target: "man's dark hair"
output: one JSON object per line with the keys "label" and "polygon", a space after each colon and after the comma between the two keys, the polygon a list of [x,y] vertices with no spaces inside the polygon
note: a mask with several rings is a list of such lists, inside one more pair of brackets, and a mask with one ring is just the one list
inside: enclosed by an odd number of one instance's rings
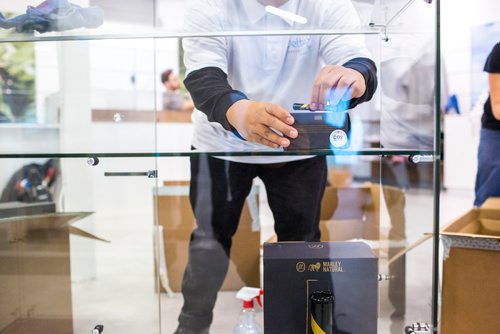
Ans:
{"label": "man's dark hair", "polygon": [[170,76],[173,72],[173,70],[172,69],[169,69],[165,70],[165,71],[161,73],[161,82],[164,83],[168,81]]}

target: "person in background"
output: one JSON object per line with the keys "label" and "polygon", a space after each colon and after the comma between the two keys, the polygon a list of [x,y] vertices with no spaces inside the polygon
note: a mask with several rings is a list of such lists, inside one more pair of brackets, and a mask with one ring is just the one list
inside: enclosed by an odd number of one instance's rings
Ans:
{"label": "person in background", "polygon": [[482,118],[482,125],[478,155],[478,169],[476,177],[475,194],[474,206],[480,207],[489,197],[500,197],[500,43],[497,43],[489,55],[486,62],[484,69],[488,74],[490,94],[484,106],[484,112]]}
{"label": "person in background", "polygon": [[165,91],[163,94],[163,101],[162,108],[163,110],[186,111],[191,111],[194,109],[194,105],[190,98],[184,94],[180,91],[181,84],[178,76],[174,73],[172,69],[166,69],[161,75],[161,81],[165,87]]}
{"label": "person in background", "polygon": [[[236,231],[244,202],[252,187],[253,178],[259,177],[265,185],[268,201],[274,217],[274,227],[279,241],[320,241],[319,223],[320,205],[326,182],[327,168],[325,156],[286,156],[278,154],[300,135],[294,125],[295,119],[290,111],[294,102],[310,103],[312,110],[326,110],[327,105],[334,106],[347,101],[350,109],[372,98],[377,85],[376,67],[365,45],[363,35],[342,35],[223,37],[192,37],[183,39],[184,61],[188,73],[184,82],[197,108],[193,113],[193,150],[201,152],[279,152],[274,156],[209,156],[202,154],[191,156],[190,202],[196,219],[197,228],[192,232],[189,248],[189,258],[182,284],[184,303],[175,334],[208,334],[212,322],[214,305],[228,269],[232,237]],[[303,28],[292,20],[266,11],[266,6],[275,6],[284,11],[304,17],[312,26],[333,30],[359,28],[359,16],[350,0],[322,0],[310,1],[288,0],[195,0],[189,2],[185,12],[185,30],[196,33],[247,30],[278,30]]]}

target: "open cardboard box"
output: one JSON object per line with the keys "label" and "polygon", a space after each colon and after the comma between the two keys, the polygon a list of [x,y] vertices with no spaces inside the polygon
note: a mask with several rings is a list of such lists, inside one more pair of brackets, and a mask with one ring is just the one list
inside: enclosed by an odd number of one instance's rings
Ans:
{"label": "open cardboard box", "polygon": [[444,249],[443,262],[441,334],[499,333],[500,319],[499,315],[500,303],[500,198],[489,198],[481,208],[474,208],[442,229],[441,234]]}
{"label": "open cardboard box", "polygon": [[[158,189],[158,197],[154,204],[158,206],[158,223],[162,228],[163,232],[160,236],[164,252],[164,258],[166,270],[166,276],[163,280],[160,275],[162,291],[180,292],[184,271],[187,264],[189,240],[196,223],[191,207],[188,194],[189,181],[170,182],[166,181],[163,188]],[[231,258],[228,273],[220,290],[235,291],[245,286],[260,287],[260,231],[256,231],[252,226],[253,218],[251,214],[247,200],[242,211],[237,232],[233,238],[233,245],[231,249]],[[258,194],[252,192],[251,196],[255,196],[254,201],[258,208]],[[161,255],[157,261],[161,270],[163,257]]]}
{"label": "open cardboard box", "polygon": [[14,216],[0,219],[0,334],[23,333],[51,334],[56,333],[73,333],[72,304],[70,242],[70,234],[74,234],[95,240],[103,240],[71,225],[75,222],[92,214],[87,212],[75,213],[57,213],[53,212],[23,216]]}

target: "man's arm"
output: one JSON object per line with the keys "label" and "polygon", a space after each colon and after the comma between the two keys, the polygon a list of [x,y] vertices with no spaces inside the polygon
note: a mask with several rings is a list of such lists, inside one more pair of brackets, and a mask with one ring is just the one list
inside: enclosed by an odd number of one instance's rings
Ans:
{"label": "man's arm", "polygon": [[326,105],[336,106],[342,101],[349,103],[346,109],[351,109],[363,102],[368,101],[372,98],[377,87],[377,70],[374,62],[367,58],[359,57],[350,60],[342,66],[336,65],[328,65],[321,69],[317,76],[313,86],[311,98],[311,109],[314,110],[318,109],[323,110]]}
{"label": "man's arm", "polygon": [[496,120],[500,121],[500,74],[498,73],[490,73],[489,76],[490,96],[491,100],[492,112]]}
{"label": "man's arm", "polygon": [[[244,93],[232,89],[227,80],[227,76],[219,67],[208,67],[191,72],[183,82],[191,95],[196,108],[206,114],[209,121],[220,123],[224,129],[231,131],[241,138],[253,142],[262,144],[274,148],[290,146],[290,141],[281,134],[285,134],[291,138],[297,138],[297,132],[291,125],[295,122],[290,113],[279,106],[271,103],[258,102],[249,100]],[[279,131],[280,135],[271,129]]]}
{"label": "man's arm", "polygon": [[196,108],[206,114],[209,121],[220,123],[225,130],[234,131],[227,119],[226,114],[227,110],[236,102],[247,98],[245,94],[239,91],[232,89],[227,80],[227,75],[219,67],[207,67],[192,72],[185,78],[184,83],[192,98]]}
{"label": "man's arm", "polygon": [[[342,108],[351,109],[361,103],[371,99],[377,87],[377,70],[374,62],[370,59],[371,55],[365,44],[364,36],[356,34],[345,34],[343,35],[322,35],[320,42],[320,52],[326,65],[317,75],[311,95],[311,108],[313,103],[316,108],[311,109],[322,109],[327,102],[334,107],[342,100]],[[321,26],[326,29],[338,30],[347,29],[357,30],[360,26],[360,21],[357,12],[350,0],[339,0],[334,2],[318,0],[321,10]]]}

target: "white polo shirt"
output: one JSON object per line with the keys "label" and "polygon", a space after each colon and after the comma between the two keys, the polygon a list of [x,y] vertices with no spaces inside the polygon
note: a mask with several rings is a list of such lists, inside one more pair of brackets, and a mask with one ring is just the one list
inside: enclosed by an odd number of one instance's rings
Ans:
{"label": "white polo shirt", "polygon": [[[316,35],[189,38],[183,39],[184,59],[187,73],[207,67],[218,67],[228,75],[228,81],[232,88],[246,94],[250,100],[275,103],[290,111],[294,102],[309,103],[313,84],[319,70],[325,63],[341,65],[356,57],[371,57],[364,43],[364,36],[359,35]],[[256,0],[192,0],[188,3],[185,18],[185,29],[189,32],[219,32],[249,30],[322,29],[341,30],[360,28],[359,18],[350,0],[290,0],[279,8],[307,18],[308,23],[303,25],[266,12],[265,7]],[[231,152],[260,151],[282,151],[282,148],[276,149],[242,140],[216,122],[209,122],[206,115],[198,109],[193,112],[194,133],[192,145],[201,151]],[[249,157],[222,157],[228,160],[249,163],[272,163],[296,160],[306,158],[297,156],[253,156]]]}

